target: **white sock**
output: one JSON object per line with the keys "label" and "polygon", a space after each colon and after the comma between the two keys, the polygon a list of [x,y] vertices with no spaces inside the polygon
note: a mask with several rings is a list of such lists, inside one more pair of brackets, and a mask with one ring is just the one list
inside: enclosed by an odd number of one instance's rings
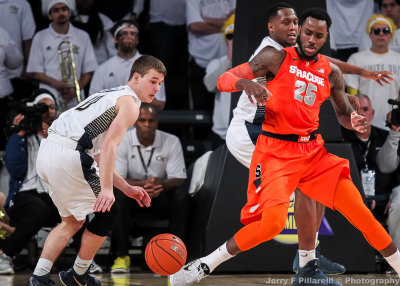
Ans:
{"label": "white sock", "polygon": [[226,242],[225,243],[213,252],[207,256],[200,259],[201,261],[207,265],[210,269],[210,273],[219,265],[225,261],[235,256],[228,253],[230,252],[227,251]]}
{"label": "white sock", "polygon": [[43,258],[39,258],[39,259],[35,268],[33,274],[37,276],[43,276],[49,273],[50,273],[52,266],[53,266],[53,262],[47,259]]}
{"label": "white sock", "polygon": [[84,260],[80,258],[77,256],[76,260],[75,260],[73,268],[75,272],[79,275],[83,275],[87,270],[90,266],[92,262],[92,260]]}
{"label": "white sock", "polygon": [[315,248],[318,246],[319,242],[318,238],[319,232],[316,232],[315,246]]}
{"label": "white sock", "polygon": [[315,249],[313,250],[303,250],[299,249],[299,267],[301,268],[305,266],[308,262],[314,259],[315,259]]}
{"label": "white sock", "polygon": [[397,273],[399,276],[400,274],[400,253],[398,249],[395,253],[385,258],[387,261],[391,266]]}

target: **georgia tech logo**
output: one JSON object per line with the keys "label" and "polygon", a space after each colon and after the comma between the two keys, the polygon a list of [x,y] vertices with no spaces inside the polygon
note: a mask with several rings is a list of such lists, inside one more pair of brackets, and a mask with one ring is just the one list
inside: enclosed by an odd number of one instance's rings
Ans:
{"label": "georgia tech logo", "polygon": [[[294,198],[290,202],[286,224],[284,228],[281,233],[274,238],[274,240],[280,243],[285,244],[297,244],[298,242],[297,228],[294,217],[294,208],[295,198]],[[328,222],[324,216],[319,230],[319,235],[334,235],[334,234]]]}

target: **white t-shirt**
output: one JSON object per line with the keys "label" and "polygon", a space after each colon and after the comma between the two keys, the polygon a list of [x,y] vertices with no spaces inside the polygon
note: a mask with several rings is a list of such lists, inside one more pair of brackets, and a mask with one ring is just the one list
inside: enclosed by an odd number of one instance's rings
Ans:
{"label": "white t-shirt", "polygon": [[[23,41],[27,40],[32,39],[36,29],[36,27],[30,5],[27,0],[0,0],[0,26],[4,28],[10,35],[19,51],[23,56],[23,44],[22,46]],[[23,65],[17,68],[10,71],[10,78],[12,78],[20,76],[22,71]]]}
{"label": "white t-shirt", "polygon": [[330,32],[332,35],[335,42],[334,43],[337,49],[355,48],[359,46],[365,33],[365,29],[368,19],[373,15],[374,5],[374,0],[327,0],[326,3],[328,12],[332,20],[332,24],[330,28]]}
{"label": "white t-shirt", "polygon": [[117,153],[115,169],[123,178],[129,178],[135,180],[142,180],[148,178],[154,177],[162,179],[179,178],[187,178],[182,147],[180,142],[177,136],[158,130],[156,130],[155,138],[153,144],[146,147],[142,146],[138,140],[135,128],[130,128],[126,133],[122,141],[117,149]]}
{"label": "white t-shirt", "polygon": [[379,84],[372,80],[363,78],[357,75],[353,75],[345,74],[344,77],[346,85],[358,90],[360,94],[364,94],[369,96],[371,100],[372,106],[375,110],[375,114],[372,123],[375,126],[388,130],[389,129],[385,126],[386,116],[391,109],[391,105],[387,102],[390,98],[394,99],[398,97],[400,86],[400,54],[389,50],[389,52],[384,54],[378,54],[374,53],[370,50],[366,50],[354,54],[350,56],[348,63],[368,69],[379,71],[386,71],[393,72],[395,80],[389,85],[380,86]]}
{"label": "white t-shirt", "polygon": [[14,69],[20,67],[23,63],[23,56],[19,49],[16,46],[14,42],[9,35],[7,31],[0,27],[0,98],[9,95],[13,92],[13,88],[10,79],[10,69]]}
{"label": "white t-shirt", "polygon": [[[62,80],[58,49],[59,49],[59,44],[63,41],[67,41],[72,44],[77,76],[78,80],[79,80],[82,74],[95,71],[97,63],[93,48],[89,36],[85,31],[75,28],[71,23],[67,34],[60,34],[54,31],[51,23],[48,29],[40,31],[34,36],[27,68],[27,72],[38,73],[43,73],[58,80]],[[56,89],[51,86],[41,82],[39,87],[45,88],[57,95],[59,102],[61,97],[61,96]]]}
{"label": "white t-shirt", "polygon": [[226,55],[222,57],[217,59],[212,60],[207,66],[206,70],[206,74],[204,78],[204,83],[208,91],[215,93],[214,105],[213,116],[213,122],[212,131],[218,135],[225,140],[227,131],[229,124],[230,111],[231,99],[231,93],[227,92],[222,92],[218,91],[216,87],[217,81],[219,76],[232,67],[232,63]]}
{"label": "white t-shirt", "polygon": [[163,0],[151,0],[150,3],[150,7],[149,11],[150,17],[150,23],[162,22],[174,26],[181,25],[185,25],[186,21],[186,0],[171,0],[167,1]]}
{"label": "white t-shirt", "polygon": [[100,147],[107,133],[109,127],[116,116],[116,102],[119,97],[129,95],[135,98],[136,103],[140,106],[141,102],[139,98],[129,86],[125,85],[106,90],[93,94],[75,107],[68,110],[61,114],[52,124],[49,129],[49,134],[55,133],[61,136],[77,141],[79,148],[86,150],[88,154],[95,155],[100,152]]}
{"label": "white t-shirt", "polygon": [[[237,104],[237,107],[233,110],[233,114],[236,120],[239,119],[250,123],[253,123],[258,109],[260,116],[260,120],[263,120],[260,123],[264,122],[264,116],[265,108],[263,109],[264,113],[261,109],[257,104],[252,104],[244,90],[241,95]],[[284,49],[281,45],[272,39],[268,36],[264,38],[259,46],[250,58],[249,61],[255,57],[263,48],[267,46],[271,46],[279,50]],[[252,80],[256,82],[256,79]]]}
{"label": "white t-shirt", "polygon": [[[135,56],[128,60],[124,59],[117,55],[114,56],[102,64],[96,69],[94,74],[90,85],[89,94],[92,94],[101,90],[106,89],[125,84],[128,82],[131,69],[133,64],[141,55],[137,50]],[[155,98],[161,101],[166,101],[165,88],[164,82],[160,87],[160,91],[156,94]]]}
{"label": "white t-shirt", "polygon": [[[189,45],[189,53],[195,60],[198,65],[206,69],[207,63],[213,59],[221,57],[227,53],[227,49],[223,34],[218,32],[213,34],[205,35],[197,35],[190,32],[188,33]],[[226,18],[229,14],[236,6],[236,0],[186,0],[186,14],[187,26],[195,22],[204,22],[203,17],[215,18]]]}
{"label": "white t-shirt", "polygon": [[[110,31],[114,24],[110,18],[102,13],[98,13],[100,19],[103,25],[103,34],[102,38],[98,39],[95,45],[93,45],[94,50],[97,61],[99,65],[107,60],[116,54],[117,50],[115,46],[113,37]],[[89,20],[89,15],[79,15],[74,18],[83,23],[87,23]]]}

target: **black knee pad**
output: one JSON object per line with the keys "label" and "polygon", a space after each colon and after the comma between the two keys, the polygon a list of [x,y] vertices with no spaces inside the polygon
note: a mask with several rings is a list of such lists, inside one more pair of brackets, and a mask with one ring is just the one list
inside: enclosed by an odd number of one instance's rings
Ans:
{"label": "black knee pad", "polygon": [[120,207],[116,201],[115,201],[109,212],[95,212],[93,218],[89,223],[87,227],[87,230],[98,236],[107,236],[108,232],[112,229],[114,223],[120,213]]}

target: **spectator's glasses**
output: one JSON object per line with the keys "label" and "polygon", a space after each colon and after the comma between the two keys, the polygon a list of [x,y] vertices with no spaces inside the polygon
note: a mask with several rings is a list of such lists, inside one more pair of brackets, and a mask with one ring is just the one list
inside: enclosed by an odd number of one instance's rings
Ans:
{"label": "spectator's glasses", "polygon": [[52,8],[51,10],[51,13],[57,13],[61,11],[63,12],[68,11],[69,11],[69,10],[68,6],[63,6],[61,7]]}
{"label": "spectator's glasses", "polygon": [[124,36],[128,36],[129,35],[133,37],[137,37],[139,33],[136,31],[122,31],[118,32],[118,37]]}
{"label": "spectator's glasses", "polygon": [[379,35],[381,32],[381,30],[383,34],[386,35],[391,34],[391,33],[390,29],[386,27],[387,28],[375,28],[372,30],[374,34],[375,35]]}
{"label": "spectator's glasses", "polygon": [[49,107],[48,108],[52,110],[56,110],[56,105],[55,104],[51,104],[47,106]]}
{"label": "spectator's glasses", "polygon": [[228,40],[232,40],[233,38],[233,33],[230,33],[228,34],[224,37]]}

